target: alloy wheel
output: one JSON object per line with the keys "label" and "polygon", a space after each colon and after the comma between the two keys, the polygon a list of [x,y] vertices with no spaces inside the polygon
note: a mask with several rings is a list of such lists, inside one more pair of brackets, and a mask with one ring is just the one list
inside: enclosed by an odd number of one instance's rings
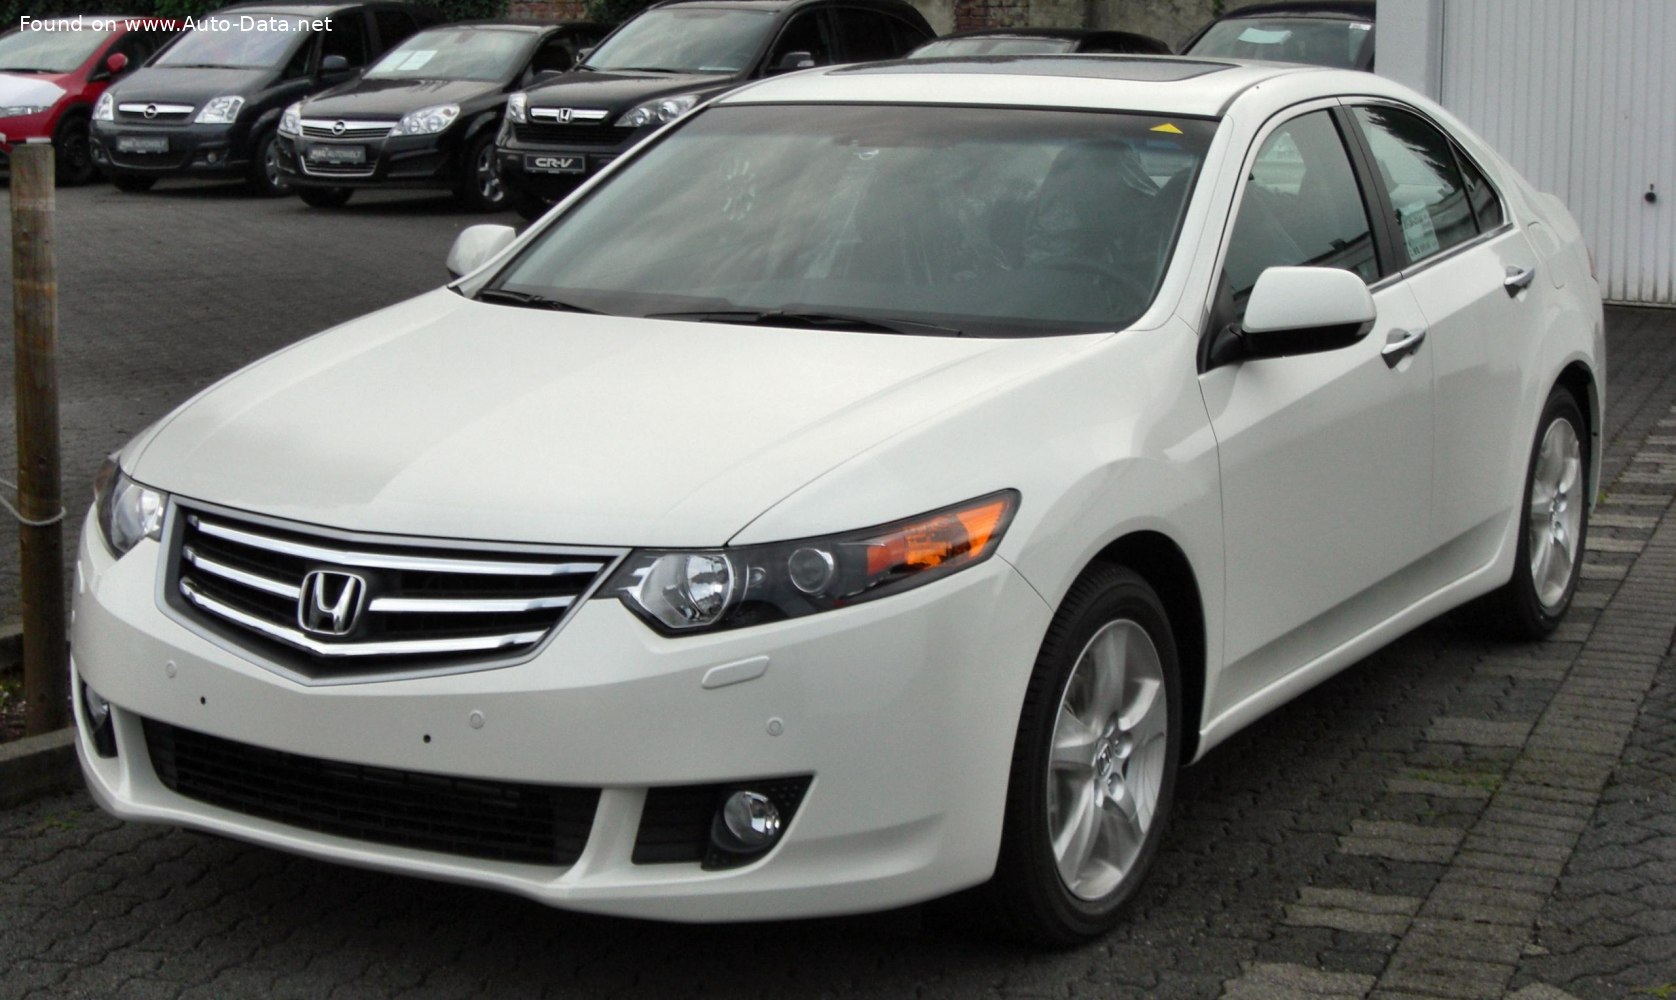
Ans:
{"label": "alloy wheel", "polygon": [[495,156],[495,148],[491,145],[486,144],[478,152],[475,168],[476,182],[482,201],[489,205],[498,205],[505,199],[505,191],[496,169]]}
{"label": "alloy wheel", "polygon": [[1072,894],[1083,900],[1098,900],[1110,894],[1133,871],[1157,814],[1166,769],[1168,706],[1163,670],[1156,648],[1144,628],[1129,618],[1110,622],[1097,631],[1081,652],[1060,700],[1049,764],[1046,820],[1059,875]]}
{"label": "alloy wheel", "polygon": [[1564,603],[1574,564],[1579,555],[1584,501],[1579,488],[1583,478],[1581,445],[1571,421],[1562,418],[1554,420],[1545,431],[1531,480],[1527,537],[1533,586],[1539,601],[1545,609],[1557,608]]}

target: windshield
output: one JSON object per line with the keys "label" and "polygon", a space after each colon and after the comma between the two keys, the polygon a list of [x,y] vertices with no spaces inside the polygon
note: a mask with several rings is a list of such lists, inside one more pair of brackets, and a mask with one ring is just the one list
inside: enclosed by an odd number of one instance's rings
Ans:
{"label": "windshield", "polygon": [[0,71],[65,73],[82,65],[110,36],[109,32],[84,30],[53,30],[61,25],[67,29],[72,22],[43,22],[39,29],[15,30],[0,36]]}
{"label": "windshield", "polygon": [[1069,53],[1073,51],[1076,44],[1074,40],[1042,37],[972,37],[968,38],[938,40],[921,47],[911,54],[913,58],[928,57],[947,57],[989,55],[1023,55]]}
{"label": "windshield", "polygon": [[308,37],[308,20],[280,15],[256,14],[230,18],[213,19],[215,25],[196,28],[165,50],[154,65],[181,68],[273,68],[286,61],[302,39]]}
{"label": "windshield", "polygon": [[502,81],[510,79],[524,64],[537,38],[535,33],[486,29],[436,28],[414,35],[380,59],[364,76],[368,79],[428,79]]}
{"label": "windshield", "polygon": [[1339,19],[1275,18],[1236,18],[1215,24],[1185,53],[1192,56],[1251,59],[1293,62],[1340,68],[1356,68],[1372,36],[1372,23]]}
{"label": "windshield", "polygon": [[1122,114],[960,107],[820,105],[725,107],[705,111],[646,152],[549,228],[494,279],[493,287],[613,314],[701,319],[786,313],[868,318],[883,326],[934,326],[971,336],[1025,336],[1121,328],[1144,313],[1162,276],[1196,172],[1215,127],[1211,122]]}
{"label": "windshield", "polygon": [[766,11],[683,7],[652,9],[634,18],[603,42],[580,68],[597,71],[643,70],[694,73],[737,73],[747,68],[760,50],[773,23],[772,14]]}

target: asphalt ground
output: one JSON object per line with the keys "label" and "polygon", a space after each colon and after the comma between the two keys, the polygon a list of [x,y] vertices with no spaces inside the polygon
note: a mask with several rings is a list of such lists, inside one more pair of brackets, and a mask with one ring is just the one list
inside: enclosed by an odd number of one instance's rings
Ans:
{"label": "asphalt ground", "polygon": [[[0,812],[0,997],[830,997],[1487,998],[1617,1000],[1676,996],[1676,533],[1676,312],[1612,310],[1605,499],[1597,511],[1577,605],[1558,633],[1541,644],[1484,639],[1466,609],[1417,630],[1238,735],[1183,775],[1167,845],[1123,924],[1105,940],[1065,953],[1031,953],[973,935],[936,908],[794,923],[693,927],[576,916],[496,893],[348,869],[172,828],[118,824],[78,792]],[[67,495],[81,497],[100,457],[199,387],[292,339],[438,284],[452,234],[477,219],[423,198],[365,198],[336,213],[247,199],[232,189],[167,184],[146,197],[97,188],[61,192],[59,240]],[[0,621],[15,609],[15,549],[0,546]],[[10,462],[11,413],[0,414],[0,456]]]}

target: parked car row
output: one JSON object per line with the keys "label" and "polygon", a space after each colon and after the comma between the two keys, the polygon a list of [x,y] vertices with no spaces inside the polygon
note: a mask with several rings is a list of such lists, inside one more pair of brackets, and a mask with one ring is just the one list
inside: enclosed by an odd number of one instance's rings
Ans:
{"label": "parked car row", "polygon": [[[1170,55],[1162,40],[1125,31],[1008,27],[965,31],[940,38],[908,0],[662,0],[611,31],[591,23],[446,22],[434,9],[393,0],[243,4],[220,11],[215,25],[179,33],[159,25],[131,31],[123,18],[90,18],[106,30],[13,30],[0,37],[0,125],[14,141],[53,141],[64,182],[83,183],[102,170],[121,191],[139,192],[167,176],[242,177],[260,195],[295,193],[313,207],[339,207],[365,187],[447,189],[476,211],[511,207],[532,219],[645,137],[707,101],[751,80],[829,64],[981,56],[1003,59],[1063,54]],[[1372,0],[1307,0],[1239,9],[1198,32],[1185,49],[1188,54],[1317,62],[1348,68],[1372,67]]]}

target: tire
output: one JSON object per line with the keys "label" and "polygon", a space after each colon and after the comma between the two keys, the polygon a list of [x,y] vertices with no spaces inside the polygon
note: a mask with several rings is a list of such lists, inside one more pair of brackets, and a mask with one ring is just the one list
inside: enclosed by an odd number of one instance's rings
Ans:
{"label": "tire", "polygon": [[53,139],[57,183],[61,186],[78,186],[90,182],[97,176],[98,170],[92,156],[89,118],[78,114],[65,118],[55,131]]}
{"label": "tire", "polygon": [[334,187],[325,188],[296,186],[293,190],[304,203],[314,208],[338,208],[346,204],[354,194],[354,188]]}
{"label": "tire", "polygon": [[460,181],[455,194],[463,206],[472,211],[483,212],[498,211],[508,206],[508,191],[499,175],[493,129],[484,129],[476,139],[467,145],[459,167]]}
{"label": "tire", "polygon": [[113,185],[120,191],[128,193],[140,193],[148,191],[156,184],[158,178],[149,176],[117,173],[113,173],[110,178]]}
{"label": "tire", "polygon": [[1180,668],[1176,646],[1165,609],[1153,589],[1137,573],[1099,563],[1079,578],[1051,623],[1028,684],[1016,738],[997,870],[985,892],[991,922],[1010,936],[1040,945],[1068,948],[1108,932],[1142,882],[1162,840],[1173,798],[1182,745]]}
{"label": "tire", "polygon": [[279,171],[276,130],[270,128],[258,137],[252,147],[252,158],[246,184],[254,194],[263,197],[278,197],[291,193],[291,187]]}
{"label": "tire", "polygon": [[1590,464],[1588,428],[1576,398],[1566,388],[1555,387],[1545,403],[1532,446],[1521,501],[1515,564],[1511,579],[1482,601],[1480,621],[1497,635],[1524,640],[1540,639],[1553,631],[1570,606],[1579,580],[1589,518],[1588,472]]}

